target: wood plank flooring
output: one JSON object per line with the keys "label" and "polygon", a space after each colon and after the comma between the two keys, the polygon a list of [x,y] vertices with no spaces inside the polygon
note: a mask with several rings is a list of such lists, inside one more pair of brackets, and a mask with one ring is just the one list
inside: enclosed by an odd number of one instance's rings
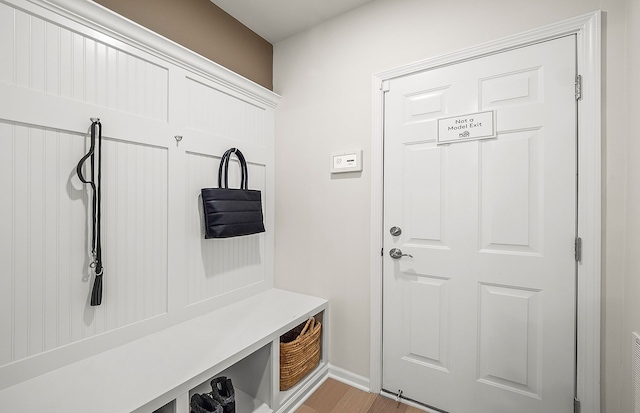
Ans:
{"label": "wood plank flooring", "polygon": [[382,396],[366,392],[352,387],[333,379],[329,378],[309,397],[301,407],[296,410],[296,413],[425,413],[421,410],[404,404],[399,404],[392,400]]}

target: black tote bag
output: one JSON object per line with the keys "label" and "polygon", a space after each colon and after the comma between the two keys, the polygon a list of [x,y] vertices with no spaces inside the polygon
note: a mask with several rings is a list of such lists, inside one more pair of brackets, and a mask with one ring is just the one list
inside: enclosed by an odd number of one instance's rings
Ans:
{"label": "black tote bag", "polygon": [[[253,234],[265,232],[263,221],[261,194],[260,190],[248,190],[248,171],[246,161],[241,151],[236,148],[231,148],[225,152],[220,161],[218,173],[218,188],[202,188],[201,193],[203,205],[205,229],[205,239],[218,238],[226,238]],[[229,161],[232,154],[235,154],[239,161],[241,169],[241,182],[240,189],[228,188],[228,175]]]}

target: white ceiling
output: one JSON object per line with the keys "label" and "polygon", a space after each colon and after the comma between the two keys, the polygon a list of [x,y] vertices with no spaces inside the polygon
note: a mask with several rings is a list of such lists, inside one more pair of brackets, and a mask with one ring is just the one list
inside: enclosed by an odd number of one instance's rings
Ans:
{"label": "white ceiling", "polygon": [[356,8],[373,0],[210,0],[239,21],[272,44],[312,27],[341,14]]}

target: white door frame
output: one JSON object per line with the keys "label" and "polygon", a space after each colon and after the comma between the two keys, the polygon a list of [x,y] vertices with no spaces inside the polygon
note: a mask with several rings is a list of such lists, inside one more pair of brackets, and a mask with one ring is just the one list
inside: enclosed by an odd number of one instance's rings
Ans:
{"label": "white door frame", "polygon": [[582,79],[582,97],[578,105],[578,236],[582,238],[582,260],[578,265],[577,314],[577,394],[583,413],[600,413],[600,341],[601,275],[601,11],[590,13],[467,49],[374,74],[372,88],[373,104],[372,157],[371,266],[371,326],[370,391],[377,393],[381,391],[382,383],[382,279],[383,269],[381,251],[383,244],[383,182],[384,88],[385,82],[397,77],[452,64],[571,34],[577,34],[577,70]]}

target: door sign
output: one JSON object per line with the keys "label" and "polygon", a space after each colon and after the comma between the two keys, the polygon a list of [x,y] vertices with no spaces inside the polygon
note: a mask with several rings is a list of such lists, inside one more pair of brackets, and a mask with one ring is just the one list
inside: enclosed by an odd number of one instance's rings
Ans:
{"label": "door sign", "polygon": [[461,141],[488,139],[496,137],[495,118],[495,111],[480,112],[452,117],[438,119],[438,129],[437,144],[446,144]]}

